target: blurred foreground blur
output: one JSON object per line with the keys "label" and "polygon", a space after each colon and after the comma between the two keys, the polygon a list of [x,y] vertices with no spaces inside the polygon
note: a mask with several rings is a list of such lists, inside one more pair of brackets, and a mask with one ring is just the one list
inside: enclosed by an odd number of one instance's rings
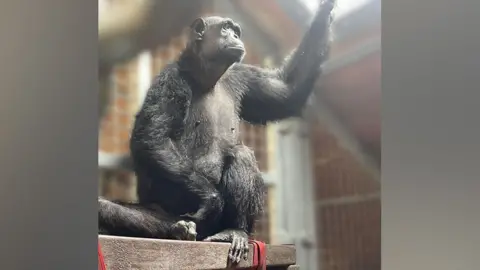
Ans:
{"label": "blurred foreground blur", "polygon": [[[381,87],[380,0],[338,0],[331,57],[324,67],[324,74],[317,83],[315,93],[302,119],[292,119],[262,127],[243,124],[241,132],[244,143],[254,148],[259,165],[265,176],[269,192],[265,199],[268,211],[256,224],[256,238],[271,243],[295,243],[297,247],[297,262],[303,269],[342,270],[380,270],[380,217],[381,213],[380,194],[380,99]],[[182,31],[198,16],[213,14],[230,17],[242,24],[247,53],[245,62],[266,66],[277,65],[298,43],[318,4],[316,0],[136,0],[99,0],[99,40],[101,96],[102,100],[99,141],[100,194],[108,198],[135,201],[135,178],[130,169],[128,157],[128,141],[133,120],[153,77],[168,63],[174,60],[183,47],[186,40]]]}

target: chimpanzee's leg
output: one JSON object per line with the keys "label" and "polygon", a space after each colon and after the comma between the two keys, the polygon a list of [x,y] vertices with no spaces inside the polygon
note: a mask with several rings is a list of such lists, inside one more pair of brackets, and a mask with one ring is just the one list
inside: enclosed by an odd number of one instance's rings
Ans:
{"label": "chimpanzee's leg", "polygon": [[196,238],[196,224],[191,221],[187,221],[172,217],[168,215],[158,207],[149,207],[137,204],[127,204],[117,203],[99,197],[99,210],[98,214],[99,222],[99,232],[105,234],[123,236],[151,238],[186,240],[194,241]]}
{"label": "chimpanzee's leg", "polygon": [[242,145],[237,145],[232,150],[226,161],[226,164],[219,189],[221,194],[223,194],[225,204],[222,219],[222,227],[227,229],[207,238],[204,241],[228,242],[232,243],[229,255],[230,261],[237,263],[248,255],[248,236],[252,233],[254,221],[263,210],[264,194],[264,182],[257,164],[253,151],[246,146]]}

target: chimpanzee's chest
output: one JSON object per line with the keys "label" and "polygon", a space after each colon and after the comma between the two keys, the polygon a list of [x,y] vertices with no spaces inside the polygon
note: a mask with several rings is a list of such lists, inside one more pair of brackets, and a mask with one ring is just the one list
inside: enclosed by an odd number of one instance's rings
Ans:
{"label": "chimpanzee's chest", "polygon": [[226,151],[238,142],[239,126],[239,118],[237,114],[237,106],[234,99],[230,93],[221,88],[216,88],[215,90],[196,100],[192,100],[191,105],[186,121],[186,126],[181,146],[189,157],[193,160],[193,165],[197,173],[201,174],[215,182],[220,181],[222,170],[222,165]]}
{"label": "chimpanzee's chest", "polygon": [[187,119],[188,130],[191,130],[194,136],[193,141],[196,147],[204,147],[206,146],[215,147],[217,144],[220,148],[223,143],[232,144],[236,143],[238,138],[239,126],[239,119],[237,111],[237,105],[231,93],[221,86],[217,86],[213,91],[195,100],[192,100],[190,113]]}

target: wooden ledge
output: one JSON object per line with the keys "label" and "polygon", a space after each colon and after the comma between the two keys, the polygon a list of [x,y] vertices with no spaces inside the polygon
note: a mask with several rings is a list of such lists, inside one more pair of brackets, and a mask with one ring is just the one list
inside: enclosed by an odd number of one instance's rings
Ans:
{"label": "wooden ledge", "polygon": [[[99,235],[99,239],[105,259],[108,270],[135,270],[170,269],[174,270],[223,269],[227,269],[227,261],[230,244],[226,243],[212,243],[188,241],[162,240]],[[267,245],[266,249],[267,263],[268,269],[300,269],[295,266],[295,247],[292,245]],[[237,268],[244,268],[252,266],[252,254],[250,253],[247,261],[242,261]]]}

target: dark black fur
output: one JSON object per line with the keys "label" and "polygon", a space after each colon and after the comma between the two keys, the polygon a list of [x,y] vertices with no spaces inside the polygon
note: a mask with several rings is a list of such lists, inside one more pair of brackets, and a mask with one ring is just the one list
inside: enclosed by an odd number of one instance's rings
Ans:
{"label": "dark black fur", "polygon": [[190,41],[178,61],[165,68],[156,78],[136,119],[131,139],[131,152],[138,181],[139,204],[124,204],[111,202],[100,198],[99,221],[101,232],[115,235],[190,240],[219,241],[231,242],[230,258],[232,262],[237,263],[248,254],[248,235],[252,232],[254,220],[263,209],[263,181],[252,150],[238,142],[238,131],[240,119],[259,124],[299,115],[320,73],[320,66],[328,56],[331,13],[334,0],[326,0],[321,5],[310,28],[298,48],[282,67],[270,70],[239,63],[244,55],[244,46],[240,39],[241,31],[239,26],[230,19],[215,17],[198,19],[192,24]]}

